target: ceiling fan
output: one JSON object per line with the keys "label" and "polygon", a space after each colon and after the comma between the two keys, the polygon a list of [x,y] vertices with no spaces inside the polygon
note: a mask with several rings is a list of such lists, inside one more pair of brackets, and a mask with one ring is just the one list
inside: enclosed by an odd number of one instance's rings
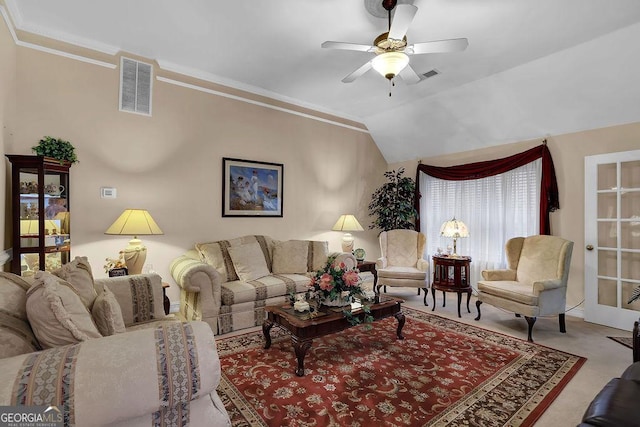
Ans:
{"label": "ceiling fan", "polygon": [[[342,79],[343,83],[350,83],[367,72],[372,68],[379,72],[382,76],[391,81],[399,74],[407,84],[414,84],[422,80],[409,63],[409,55],[461,51],[467,48],[469,41],[465,38],[451,39],[417,43],[411,45],[407,44],[406,33],[418,9],[417,7],[411,4],[403,4],[397,5],[397,0],[382,0],[382,7],[388,11],[389,31],[378,36],[371,45],[344,42],[326,41],[320,46],[323,48],[349,50],[376,53],[375,57]],[[390,14],[395,7],[393,22]]]}

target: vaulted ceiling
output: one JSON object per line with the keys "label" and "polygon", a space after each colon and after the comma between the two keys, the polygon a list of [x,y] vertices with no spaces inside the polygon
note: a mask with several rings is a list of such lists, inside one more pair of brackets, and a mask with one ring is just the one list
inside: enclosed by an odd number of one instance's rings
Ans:
{"label": "vaulted ceiling", "polygon": [[161,67],[309,107],[363,123],[389,163],[625,123],[640,121],[640,0],[404,0],[419,7],[407,34],[409,43],[466,37],[470,46],[463,52],[411,56],[411,66],[420,74],[435,69],[441,74],[410,86],[397,77],[395,87],[373,70],[348,85],[340,80],[372,58],[374,53],[321,49],[320,44],[327,40],[372,44],[375,37],[387,30],[387,19],[374,16],[380,9],[381,0],[187,0],[180,2],[165,0],[4,0],[16,28],[113,54],[122,51],[157,60]]}

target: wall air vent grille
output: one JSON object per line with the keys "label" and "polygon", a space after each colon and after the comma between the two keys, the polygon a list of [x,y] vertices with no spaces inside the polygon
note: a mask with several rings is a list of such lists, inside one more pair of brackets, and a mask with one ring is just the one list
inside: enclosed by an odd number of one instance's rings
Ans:
{"label": "wall air vent grille", "polygon": [[152,65],[123,57],[121,59],[120,86],[120,111],[131,112],[151,116],[152,85],[153,69]]}
{"label": "wall air vent grille", "polygon": [[440,74],[440,72],[435,69],[430,70],[422,74],[422,80],[434,77]]}

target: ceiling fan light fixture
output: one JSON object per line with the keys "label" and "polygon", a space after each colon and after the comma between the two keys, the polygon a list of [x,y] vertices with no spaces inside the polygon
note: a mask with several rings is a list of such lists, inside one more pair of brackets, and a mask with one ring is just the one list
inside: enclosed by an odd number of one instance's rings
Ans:
{"label": "ceiling fan light fixture", "polygon": [[391,80],[407,66],[409,62],[409,58],[405,53],[394,51],[378,54],[372,61],[372,67],[380,74],[387,79]]}

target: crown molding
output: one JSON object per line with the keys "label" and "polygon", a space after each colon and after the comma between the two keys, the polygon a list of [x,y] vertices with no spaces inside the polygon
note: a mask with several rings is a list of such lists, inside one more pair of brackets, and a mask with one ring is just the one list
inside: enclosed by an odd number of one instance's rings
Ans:
{"label": "crown molding", "polygon": [[[293,98],[200,70],[187,67],[164,60],[156,59],[161,70],[219,85],[247,93],[248,97],[216,90],[164,77],[156,76],[159,81],[201,91],[300,116],[369,134],[370,132],[362,122],[361,118],[353,117]],[[111,45],[98,43],[94,41],[71,36],[65,33],[48,30],[25,23],[15,0],[4,0],[4,7],[0,1],[0,11],[16,45],[111,69],[117,68],[117,64],[103,61],[20,40],[15,29],[22,31],[115,57],[121,53],[120,48]],[[316,115],[302,111],[252,99],[250,95],[267,98],[271,100],[319,113]],[[363,125],[360,127],[321,116],[326,115]]]}
{"label": "crown molding", "polygon": [[[24,21],[21,13],[17,5],[15,0],[5,0],[4,3],[9,12],[12,20],[15,27],[20,28]],[[2,5],[0,2],[0,9]]]}
{"label": "crown molding", "polygon": [[293,98],[244,83],[233,80],[200,70],[187,67],[164,60],[156,59],[161,69],[208,82],[225,86],[230,88],[265,97],[322,113],[342,118],[353,122],[362,123],[362,119],[357,117],[348,116],[343,113],[327,109],[314,104],[304,102],[300,100]]}
{"label": "crown molding", "polygon": [[19,40],[15,31],[12,20],[7,13],[6,9],[0,4],[0,12],[15,43],[18,46],[24,47],[55,55],[64,57],[112,69],[116,69],[116,64],[109,63],[78,55],[66,52]]}
{"label": "crown molding", "polygon": [[326,123],[364,133],[369,133],[368,129],[360,128],[336,121],[313,115],[292,109],[282,107],[275,105],[228,93],[211,89],[205,87],[160,76],[155,76],[158,81],[190,89],[247,103],[299,116]]}
{"label": "crown molding", "polygon": [[63,32],[49,29],[29,23],[24,20],[15,0],[4,0],[16,29],[45,37],[103,53],[110,55],[116,55],[120,49],[115,46],[98,42],[94,40],[87,39],[79,37]]}
{"label": "crown molding", "polygon": [[11,35],[13,40],[15,44],[18,44],[19,40],[18,40],[16,32],[11,19],[7,13],[5,7],[0,4],[0,13],[2,16],[6,24],[8,30]]}

